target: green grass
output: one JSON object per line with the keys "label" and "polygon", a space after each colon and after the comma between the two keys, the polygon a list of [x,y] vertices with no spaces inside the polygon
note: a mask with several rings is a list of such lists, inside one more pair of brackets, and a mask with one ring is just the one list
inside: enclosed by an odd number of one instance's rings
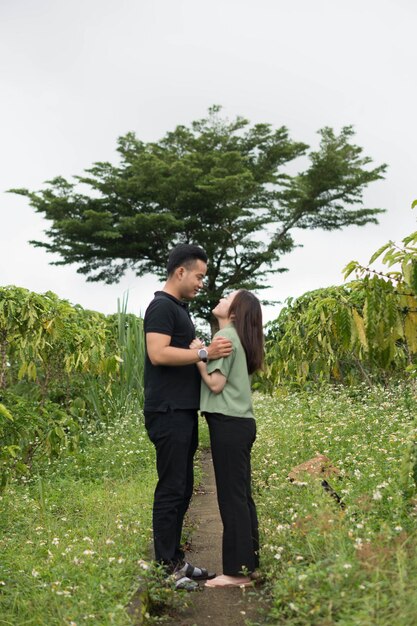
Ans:
{"label": "green grass", "polygon": [[[320,392],[288,393],[272,398],[257,396],[258,436],[253,453],[253,480],[262,536],[262,565],[273,597],[271,615],[272,623],[290,626],[370,625],[411,626],[417,614],[417,592],[415,586],[417,571],[417,503],[409,458],[410,442],[416,435],[414,418],[417,414],[417,401],[405,385],[399,388],[349,389],[327,387]],[[326,454],[340,470],[341,478],[328,479],[347,505],[343,512],[324,490],[317,479],[303,480],[297,485],[289,482],[287,476],[291,468],[318,454]]]}
{"label": "green grass", "polygon": [[147,439],[141,419],[130,416],[115,426],[99,434],[91,432],[90,441],[84,450],[46,467],[36,467],[38,476],[24,484],[13,483],[0,500],[1,553],[0,574],[0,625],[108,624],[126,625],[131,623],[125,608],[138,585],[141,559],[149,560],[151,529],[151,507],[155,478],[153,448]]}
{"label": "green grass", "polygon": [[[263,592],[272,594],[270,622],[279,626],[367,626],[412,626],[417,612],[415,581],[417,574],[417,500],[409,459],[410,443],[416,436],[417,403],[412,389],[406,387],[349,389],[329,387],[307,393],[284,392],[272,398],[255,394],[258,433],[253,452],[253,483],[260,521],[262,550],[261,561],[267,582]],[[132,624],[126,608],[138,585],[142,559],[150,558],[152,496],[155,483],[154,450],[146,435],[141,416],[127,414],[99,432],[92,427],[83,434],[83,449],[51,463],[38,461],[30,481],[13,481],[0,500],[0,625],[27,626]],[[327,455],[340,470],[340,477],[329,481],[347,505],[343,512],[315,480],[303,480],[303,484],[291,484],[286,477],[291,468],[320,452]],[[207,447],[209,435],[202,419],[199,444]],[[168,593],[153,580],[154,592],[163,601]]]}

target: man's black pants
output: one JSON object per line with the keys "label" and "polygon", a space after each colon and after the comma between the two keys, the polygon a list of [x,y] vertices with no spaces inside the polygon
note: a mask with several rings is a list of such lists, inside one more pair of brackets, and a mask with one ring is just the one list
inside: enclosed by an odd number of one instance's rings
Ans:
{"label": "man's black pants", "polygon": [[252,573],[259,565],[259,537],[256,507],[251,494],[251,465],[250,461],[251,449],[256,437],[256,421],[252,418],[232,417],[217,413],[206,413],[205,414],[209,426],[212,454],[216,480],[218,502],[223,525],[223,573],[232,576],[237,576],[245,570]]}
{"label": "man's black pants", "polygon": [[184,554],[181,548],[181,538],[184,515],[189,505],[193,490],[193,459],[198,443],[198,419],[196,410],[170,410],[166,412],[145,412],[145,424],[149,437],[156,448],[156,459],[158,478],[158,482],[155,490],[153,510],[153,526],[155,559],[172,570],[184,560]]}

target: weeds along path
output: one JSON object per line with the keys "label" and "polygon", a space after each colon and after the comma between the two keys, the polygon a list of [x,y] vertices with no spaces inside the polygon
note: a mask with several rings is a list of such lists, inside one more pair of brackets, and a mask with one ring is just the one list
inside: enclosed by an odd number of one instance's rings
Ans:
{"label": "weeds along path", "polygon": [[[200,592],[189,593],[190,606],[187,610],[171,617],[167,624],[171,626],[243,626],[249,618],[254,622],[263,623],[258,617],[263,601],[256,588],[243,588],[212,589],[202,586]],[[192,527],[191,548],[187,557],[189,561],[197,566],[201,565],[218,574],[222,572],[221,552],[222,534],[222,524],[218,508],[214,474],[210,450],[202,450],[201,459],[203,474],[202,481],[198,491],[193,497],[188,516],[188,524]]]}

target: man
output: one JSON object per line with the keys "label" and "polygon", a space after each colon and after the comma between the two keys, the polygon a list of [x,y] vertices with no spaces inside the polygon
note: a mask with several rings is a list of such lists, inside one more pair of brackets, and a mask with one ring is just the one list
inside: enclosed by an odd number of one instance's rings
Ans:
{"label": "man", "polygon": [[194,298],[202,287],[207,268],[207,255],[201,247],[188,244],[180,244],[171,251],[168,261],[166,283],[162,291],[157,291],[145,314],[144,327],[146,338],[145,382],[145,398],[144,413],[147,432],[156,449],[158,480],[154,495],[153,520],[155,559],[166,567],[168,573],[174,573],[177,588],[192,590],[198,586],[196,581],[215,577],[204,568],[195,567],[185,562],[181,544],[183,520],[191,498],[193,489],[193,459],[198,443],[198,412],[200,396],[200,375],[195,364],[201,360],[215,359],[229,356],[232,351],[231,341],[221,337],[216,338],[207,348],[189,349],[190,344],[195,337],[195,329],[190,317],[186,301]]}

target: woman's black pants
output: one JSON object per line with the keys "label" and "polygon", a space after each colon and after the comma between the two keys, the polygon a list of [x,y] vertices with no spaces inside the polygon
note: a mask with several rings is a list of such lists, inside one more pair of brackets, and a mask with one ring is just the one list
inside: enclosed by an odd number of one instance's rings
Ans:
{"label": "woman's black pants", "polygon": [[217,413],[205,413],[210,432],[211,447],[216,481],[218,503],[223,524],[223,573],[232,576],[237,576],[243,571],[252,572],[259,566],[259,543],[258,522],[256,508],[251,492],[251,465],[250,461],[251,449],[256,437],[256,421],[252,418],[232,417]]}

